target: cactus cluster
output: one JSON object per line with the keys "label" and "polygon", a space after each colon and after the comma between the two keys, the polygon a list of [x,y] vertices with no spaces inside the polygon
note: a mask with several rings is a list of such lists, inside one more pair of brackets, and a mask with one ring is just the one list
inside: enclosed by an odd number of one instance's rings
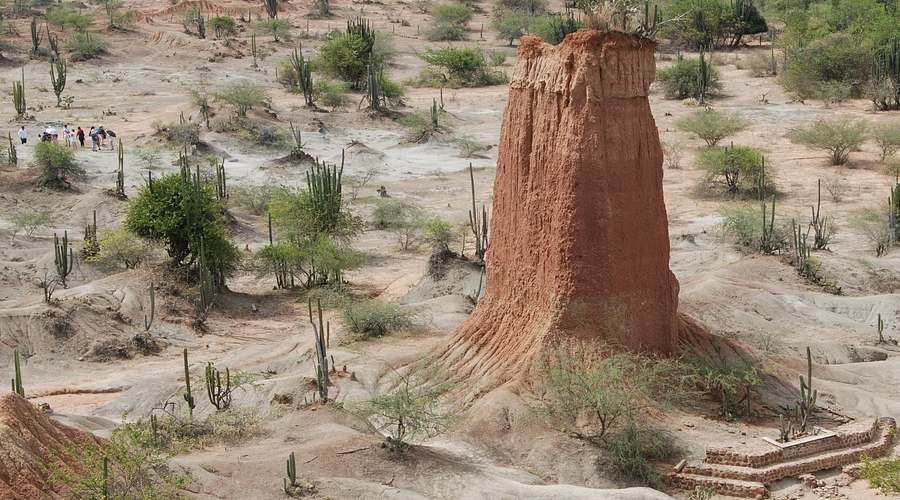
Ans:
{"label": "cactus cluster", "polygon": [[475,255],[478,260],[483,263],[488,244],[488,217],[485,205],[482,205],[481,215],[479,216],[476,206],[475,188],[474,179],[474,172],[472,164],[470,162],[469,167],[472,208],[469,211],[469,226],[475,238]]}
{"label": "cactus cluster", "polygon": [[706,103],[707,96],[709,95],[711,89],[712,79],[712,73],[711,62],[708,62],[706,56],[705,51],[701,48],[699,56],[699,65],[697,71],[697,77],[699,101],[701,105]]}
{"label": "cactus cluster", "polygon": [[269,18],[273,19],[277,18],[278,12],[278,0],[264,0],[264,4]]}
{"label": "cactus cluster", "polygon": [[216,174],[216,193],[217,199],[221,202],[228,200],[228,195],[225,168],[225,159],[223,158],[214,162],[214,166]]}
{"label": "cactus cluster", "polygon": [[17,166],[17,152],[16,145],[9,131],[7,135],[8,141],[8,145],[7,154],[8,164],[14,167]]}
{"label": "cactus cluster", "polygon": [[30,30],[32,46],[32,56],[38,56],[40,53],[40,46],[42,38],[37,22],[37,17],[32,17],[30,24]]}
{"label": "cactus cluster", "polygon": [[301,92],[304,96],[305,104],[310,107],[313,107],[315,102],[315,95],[310,62],[303,57],[302,50],[295,48],[290,57],[290,63],[296,75],[297,81],[297,91]]}
{"label": "cactus cluster", "polygon": [[83,257],[92,257],[97,255],[100,250],[100,246],[98,236],[97,215],[95,209],[93,212],[93,222],[85,225],[82,247],[82,253]]}
{"label": "cactus cluster", "polygon": [[810,226],[814,232],[813,248],[817,250],[827,249],[830,237],[828,225],[828,217],[821,215],[821,179],[819,179],[817,190],[817,203],[815,207],[811,207],[811,215]]}
{"label": "cactus cluster", "polygon": [[807,377],[800,376],[800,398],[797,402],[796,407],[799,427],[799,431],[803,433],[807,432],[808,425],[810,416],[817,410],[816,404],[818,392],[817,389],[812,389],[812,361],[810,348],[806,347],[807,363]]}
{"label": "cactus cluster", "polygon": [[293,489],[297,487],[296,465],[296,461],[294,452],[291,452],[286,462],[286,472],[288,477],[284,479],[283,489],[286,494],[290,494]]}
{"label": "cactus cluster", "polygon": [[25,394],[21,370],[20,357],[18,350],[14,350],[13,354],[14,374],[14,378],[11,379],[11,391],[25,398]]}
{"label": "cactus cluster", "polygon": [[62,107],[62,94],[66,86],[67,78],[67,64],[64,58],[58,57],[52,57],[50,63],[50,77],[53,90],[57,100],[56,107]]}
{"label": "cactus cluster", "polygon": [[64,231],[64,235],[61,240],[54,232],[54,247],[55,267],[60,284],[65,288],[67,287],[67,278],[73,269],[74,259],[74,253],[68,242],[67,231]]}
{"label": "cactus cluster", "polygon": [[811,277],[814,272],[810,258],[810,248],[807,242],[809,234],[809,227],[804,234],[801,226],[797,224],[796,220],[792,218],[792,226],[793,248],[794,252],[793,259],[793,264],[798,273],[802,276]]}
{"label": "cactus cluster", "polygon": [[124,173],[124,150],[123,141],[119,138],[117,146],[117,166],[118,164],[117,174],[115,196],[121,200],[127,200],[127,196],[125,192]]}
{"label": "cactus cluster", "polygon": [[317,300],[317,307],[315,316],[312,305],[312,299],[308,299],[308,308],[309,320],[313,328],[313,333],[315,345],[315,368],[317,392],[318,398],[323,402],[328,402],[328,377],[329,369],[327,349],[330,336],[330,323],[327,322],[323,323],[323,314],[320,300]]}
{"label": "cactus cluster", "polygon": [[635,33],[639,36],[647,38],[654,38],[662,21],[662,15],[657,4],[653,4],[652,11],[650,5],[650,0],[645,0],[644,2],[643,15],[639,21],[637,29]]}
{"label": "cactus cluster", "polygon": [[[251,68],[255,69],[258,68],[257,57],[258,53],[255,33],[251,33],[251,47],[252,63]],[[250,17],[248,13],[248,19]]]}
{"label": "cactus cluster", "polygon": [[370,56],[367,66],[367,75],[366,94],[365,98],[368,103],[369,109],[376,112],[381,112],[387,107],[387,101],[382,84],[383,80],[383,67],[375,63]]}
{"label": "cactus cluster", "polygon": [[230,407],[232,400],[232,388],[229,369],[225,368],[224,384],[221,371],[216,368],[212,362],[208,362],[205,371],[205,379],[208,398],[211,404],[219,411],[226,410]]}
{"label": "cactus cluster", "polygon": [[876,52],[873,62],[872,75],[873,80],[880,83],[882,82],[892,91],[880,94],[872,98],[873,103],[876,109],[884,111],[889,110],[896,110],[900,109],[900,39],[894,38],[888,42],[885,46]]}

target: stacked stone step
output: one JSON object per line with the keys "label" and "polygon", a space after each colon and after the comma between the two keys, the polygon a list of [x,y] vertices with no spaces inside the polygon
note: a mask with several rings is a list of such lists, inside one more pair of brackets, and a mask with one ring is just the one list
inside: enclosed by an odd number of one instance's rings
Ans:
{"label": "stacked stone step", "polygon": [[893,418],[879,418],[871,425],[856,423],[837,429],[833,435],[791,447],[765,449],[743,453],[729,449],[709,449],[703,462],[681,464],[667,479],[672,486],[684,489],[691,489],[698,486],[713,489],[719,494],[747,498],[765,497],[766,493],[765,485],[781,479],[838,467],[858,462],[864,456],[877,457],[887,455],[891,449],[896,423]]}

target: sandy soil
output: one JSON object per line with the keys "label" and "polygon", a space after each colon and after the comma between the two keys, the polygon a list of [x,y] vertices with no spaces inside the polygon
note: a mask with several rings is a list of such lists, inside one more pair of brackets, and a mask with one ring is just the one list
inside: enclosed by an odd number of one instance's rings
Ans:
{"label": "sandy soil", "polygon": [[[189,491],[197,498],[280,498],[285,456],[295,451],[303,477],[317,481],[321,494],[333,498],[666,498],[648,489],[609,490],[625,486],[597,470],[598,452],[542,426],[521,397],[499,389],[462,414],[451,433],[424,443],[402,462],[390,457],[366,428],[334,408],[287,409],[270,403],[276,394],[291,394],[300,402],[313,369],[305,301],[295,293],[272,290],[272,280],[239,273],[212,312],[205,335],[189,328],[184,301],[162,289],[153,334],[165,347],[155,355],[97,361],[103,346],[129,340],[140,328],[146,286],[160,271],[151,266],[125,272],[100,269],[80,261],[57,306],[45,307],[35,280],[53,264],[52,235],[66,229],[75,240],[94,209],[101,225],[112,226],[123,216],[124,204],[105,193],[115,183],[115,153],[79,151],[77,156],[90,175],[71,192],[61,193],[33,187],[27,171],[33,145],[19,148],[20,169],[0,172],[0,367],[14,347],[25,353],[27,388],[33,401],[49,403],[59,421],[103,434],[123,418],[141,418],[166,400],[178,400],[183,383],[180,349],[189,347],[193,367],[209,361],[250,372],[267,373],[237,395],[235,405],[260,407],[266,417],[267,436],[234,448],[214,447],[175,458],[196,478]],[[844,167],[830,167],[825,156],[788,142],[788,128],[822,116],[868,119],[872,123],[897,118],[871,112],[862,100],[834,106],[792,103],[772,78],[755,78],[729,64],[720,67],[725,93],[713,103],[717,109],[740,111],[753,121],[733,142],[764,148],[780,191],[778,216],[806,218],[819,179],[840,179],[847,191],[841,202],[823,199],[823,208],[838,230],[828,251],[816,252],[826,274],[844,293],[835,296],[801,278],[779,258],[744,255],[720,235],[718,208],[722,200],[698,194],[696,187],[703,174],[691,165],[700,141],[675,130],[674,121],[694,109],[654,91],[651,102],[662,140],[685,148],[681,169],[666,169],[664,184],[672,247],[671,265],[681,284],[681,311],[703,322],[714,333],[759,351],[771,364],[766,367],[794,381],[806,346],[813,347],[816,383],[830,411],[856,418],[886,415],[900,418],[900,351],[874,345],[875,321],[880,312],[890,336],[900,335],[900,251],[876,259],[862,233],[850,223],[853,212],[883,201],[894,179],[880,173],[876,150],[868,144]],[[346,175],[361,176],[374,167],[377,171],[353,206],[365,214],[378,186],[461,225],[469,205],[467,164],[473,162],[479,202],[489,204],[499,126],[506,99],[505,86],[444,91],[456,136],[467,135],[491,147],[479,158],[465,159],[453,143],[402,144],[402,129],[390,119],[370,117],[352,105],[342,111],[313,114],[275,82],[274,68],[296,44],[258,37],[267,54],[260,71],[251,70],[246,31],[232,49],[185,35],[166,2],[127,2],[148,16],[130,32],[108,32],[111,52],[99,60],[70,64],[68,93],[76,97],[71,110],[56,109],[45,62],[27,60],[27,19],[13,22],[24,36],[10,40],[22,50],[5,54],[15,60],[0,69],[0,87],[8,88],[25,64],[32,140],[47,124],[103,125],[116,131],[126,144],[126,191],[133,193],[147,175],[135,164],[134,147],[160,144],[151,124],[199,118],[188,93],[204,78],[212,89],[241,78],[267,84],[274,116],[256,109],[251,116],[286,128],[289,120],[301,126],[308,153],[333,162],[350,145]],[[399,251],[392,234],[369,229],[354,244],[369,256],[366,266],[347,275],[354,292],[417,305],[428,312],[422,332],[370,342],[339,342],[332,350],[338,366],[347,365],[359,380],[341,379],[336,387],[339,402],[361,399],[377,391],[392,368],[418,359],[442,343],[471,310],[465,296],[478,287],[477,271],[460,268],[445,285],[423,284],[427,254]],[[333,19],[306,19],[306,5],[293,2],[282,16],[292,21],[305,53],[314,53],[318,36],[354,15],[366,15],[380,31],[392,33],[397,59],[390,71],[398,78],[414,77],[423,63],[414,55],[432,44],[416,33],[428,20],[403,2],[361,3],[338,1]],[[272,183],[302,185],[303,169],[272,168],[270,162],[287,151],[255,148],[228,135],[203,131],[203,141],[225,157],[230,185]],[[673,432],[691,457],[701,456],[706,445],[776,433],[767,423],[729,423],[693,414],[675,413],[653,417]],[[12,233],[11,214],[26,207],[52,210],[57,221],[30,237]],[[264,219],[237,210],[237,247],[258,247],[266,241]],[[476,15],[469,44],[507,53],[511,63],[515,52],[486,30],[481,41],[476,27],[490,24],[488,12]],[[409,88],[405,110],[426,109],[437,95],[436,89]],[[874,498],[874,492],[858,481],[841,492],[847,498]],[[20,124],[8,103],[0,107],[0,118],[13,134]],[[256,4],[211,2],[209,8],[245,12]],[[795,481],[777,486],[776,496],[798,492]],[[167,151],[165,165],[153,175],[174,170],[174,151]],[[347,338],[334,311],[328,311],[340,340]],[[746,57],[758,49],[747,48],[725,57]],[[200,416],[211,411],[209,404],[199,405]],[[229,112],[217,107],[217,120]],[[518,416],[501,422],[498,414]],[[409,20],[407,27],[389,20]]]}

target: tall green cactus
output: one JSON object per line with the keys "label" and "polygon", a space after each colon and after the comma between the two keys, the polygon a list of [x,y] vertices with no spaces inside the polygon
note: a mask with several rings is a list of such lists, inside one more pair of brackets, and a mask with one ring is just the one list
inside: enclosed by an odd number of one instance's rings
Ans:
{"label": "tall green cactus", "polygon": [[37,56],[40,54],[41,34],[37,22],[37,17],[32,17],[30,24],[30,28],[32,47],[32,56]]}
{"label": "tall green cactus", "polygon": [[66,86],[67,78],[67,64],[64,58],[53,57],[50,62],[50,77],[53,90],[57,100],[56,107],[62,107],[62,94]]}
{"label": "tall green cactus", "polygon": [[222,375],[212,362],[208,362],[205,371],[205,379],[208,398],[211,404],[219,411],[226,410],[230,407],[232,400],[232,389],[230,377],[230,371],[227,367],[225,370],[225,380],[223,385]]}
{"label": "tall green cactus", "polygon": [[296,75],[297,81],[297,91],[301,91],[304,96],[305,104],[310,107],[313,107],[315,102],[315,91],[313,83],[311,64],[302,56],[302,50],[295,48],[290,57],[290,63]]}
{"label": "tall green cactus", "polygon": [[286,494],[290,494],[292,489],[297,486],[296,466],[295,453],[291,452],[286,462],[286,472],[288,477],[283,479],[284,482],[283,489]]}
{"label": "tall green cactus", "polygon": [[257,57],[258,53],[257,48],[256,37],[255,33],[251,33],[251,47],[252,63],[251,68],[256,69],[258,68]]}
{"label": "tall green cactus", "polygon": [[89,257],[96,256],[100,250],[100,246],[98,236],[98,232],[96,210],[93,210],[93,223],[85,224],[82,248],[82,255],[85,257]]}
{"label": "tall green cactus", "polygon": [[124,148],[123,141],[119,138],[117,146],[117,160],[118,168],[117,172],[116,189],[115,194],[118,199],[122,200],[126,200],[127,196],[125,192],[124,171]]}
{"label": "tall green cactus", "polygon": [[813,248],[819,250],[827,248],[830,237],[828,233],[828,217],[821,215],[821,179],[819,179],[817,189],[817,203],[815,207],[811,207],[811,215],[810,225],[814,232]]}
{"label": "tall green cactus", "polygon": [[109,460],[107,456],[103,456],[102,461],[102,487],[101,500],[110,500],[109,475]]}
{"label": "tall green cactus", "polygon": [[341,213],[342,201],[342,176],[344,165],[344,152],[342,149],[342,157],[340,167],[334,165],[329,167],[325,162],[319,163],[317,159],[316,165],[306,172],[307,190],[309,194],[313,212],[318,225],[318,230],[324,233],[330,233],[337,227]]}
{"label": "tall green cactus", "polygon": [[430,112],[431,123],[432,129],[437,130],[440,128],[439,119],[440,115],[440,111],[444,107],[439,108],[437,101],[434,97],[433,102]]}
{"label": "tall green cactus", "polygon": [[323,315],[321,305],[321,301],[317,299],[317,308],[315,317],[312,306],[312,299],[308,299],[308,308],[309,320],[313,328],[313,332],[316,354],[315,363],[316,381],[318,397],[323,402],[328,402],[328,377],[329,369],[327,349],[330,336],[330,323],[327,322],[323,324]]}
{"label": "tall green cactus", "polygon": [[14,376],[11,380],[11,388],[13,392],[24,398],[25,394],[23,383],[20,361],[20,355],[17,349],[13,352]]}
{"label": "tall green cactus", "polygon": [[878,344],[888,343],[887,342],[884,336],[884,329],[885,325],[880,312],[877,317],[877,324]]}
{"label": "tall green cactus", "polygon": [[221,202],[225,202],[228,198],[225,168],[225,159],[222,158],[215,163],[216,181],[216,193],[217,199]]}
{"label": "tall green cactus", "polygon": [[196,406],[194,398],[191,391],[190,374],[188,363],[188,353],[187,348],[184,348],[183,353],[183,364],[186,388],[186,391],[183,397],[187,404],[189,413],[189,417],[192,421],[193,411]]}
{"label": "tall green cactus", "polygon": [[67,289],[67,278],[73,269],[74,259],[74,254],[72,249],[69,245],[67,235],[67,231],[64,231],[64,235],[61,240],[55,232],[54,235],[54,246],[55,266],[59,280],[63,287]]}
{"label": "tall green cactus", "polygon": [[149,332],[153,322],[155,318],[155,288],[152,282],[149,288],[149,305],[150,313],[149,318],[145,312],[144,319],[144,324],[145,332]]}
{"label": "tall green cactus", "polygon": [[797,409],[799,420],[799,426],[800,432],[806,432],[810,416],[816,409],[816,402],[818,393],[817,389],[812,389],[812,361],[810,348],[806,347],[807,363],[807,377],[800,376],[800,399],[797,403]]}
{"label": "tall green cactus", "polygon": [[700,104],[705,104],[709,93],[711,89],[712,76],[711,61],[707,61],[705,52],[701,47],[699,58],[699,65],[697,69],[698,99]]}
{"label": "tall green cactus", "polygon": [[366,98],[372,111],[379,112],[384,110],[386,106],[386,99],[382,85],[383,77],[383,68],[379,65],[375,64],[370,57],[367,68]]}
{"label": "tall green cactus", "polygon": [[871,98],[876,110],[900,110],[900,39],[893,38],[883,47],[877,51],[873,59],[872,80],[877,83],[885,85],[889,92],[877,93]]}
{"label": "tall green cactus", "polygon": [[274,19],[277,18],[278,12],[278,0],[264,0],[266,11],[270,19]]}
{"label": "tall green cactus", "polygon": [[12,99],[18,118],[24,118],[27,110],[26,101],[25,87],[24,66],[21,71],[21,82],[13,82]]}
{"label": "tall green cactus", "polygon": [[812,278],[811,274],[812,270],[810,258],[810,249],[807,241],[809,234],[809,228],[804,235],[801,227],[797,224],[796,219],[792,219],[792,226],[793,248],[794,252],[793,261],[794,266],[800,275]]}
{"label": "tall green cactus", "polygon": [[765,201],[761,202],[762,222],[762,230],[759,243],[759,249],[762,254],[774,254],[779,248],[775,232],[775,194],[771,199],[771,209],[767,211],[767,207]]}
{"label": "tall green cactus", "polygon": [[51,57],[58,59],[62,58],[61,57],[60,49],[59,44],[58,37],[53,36],[48,25],[45,23],[47,34],[48,43],[50,47]]}
{"label": "tall green cactus", "polygon": [[488,243],[488,218],[486,208],[483,204],[480,218],[476,207],[476,203],[473,165],[469,163],[471,198],[472,207],[469,211],[469,227],[472,232],[475,239],[475,255],[478,260],[483,263]]}
{"label": "tall green cactus", "polygon": [[293,143],[291,151],[291,156],[297,159],[299,159],[304,156],[301,130],[299,128],[295,128],[292,122],[289,121],[290,130]]}
{"label": "tall green cactus", "polygon": [[12,137],[10,132],[8,132],[8,148],[7,152],[9,165],[13,166],[17,166],[17,152],[16,145]]}
{"label": "tall green cactus", "polygon": [[650,7],[650,0],[645,0],[644,3],[643,15],[640,20],[636,33],[639,36],[647,38],[654,38],[662,21],[661,13],[659,11],[658,5],[654,2],[652,11]]}

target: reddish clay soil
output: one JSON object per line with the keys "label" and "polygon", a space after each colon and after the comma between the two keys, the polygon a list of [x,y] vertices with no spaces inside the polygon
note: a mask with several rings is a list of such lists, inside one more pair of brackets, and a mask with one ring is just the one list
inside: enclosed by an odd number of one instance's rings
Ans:
{"label": "reddish clay soil", "polygon": [[677,281],[669,269],[669,240],[662,186],[662,151],[647,96],[655,74],[654,43],[623,34],[586,31],[568,36],[560,46],[549,45],[534,37],[522,38],[510,86],[510,96],[501,128],[487,265],[487,290],[484,298],[453,339],[443,356],[456,371],[499,385],[519,375],[536,354],[562,337],[601,338],[635,349],[671,353],[676,346]]}

